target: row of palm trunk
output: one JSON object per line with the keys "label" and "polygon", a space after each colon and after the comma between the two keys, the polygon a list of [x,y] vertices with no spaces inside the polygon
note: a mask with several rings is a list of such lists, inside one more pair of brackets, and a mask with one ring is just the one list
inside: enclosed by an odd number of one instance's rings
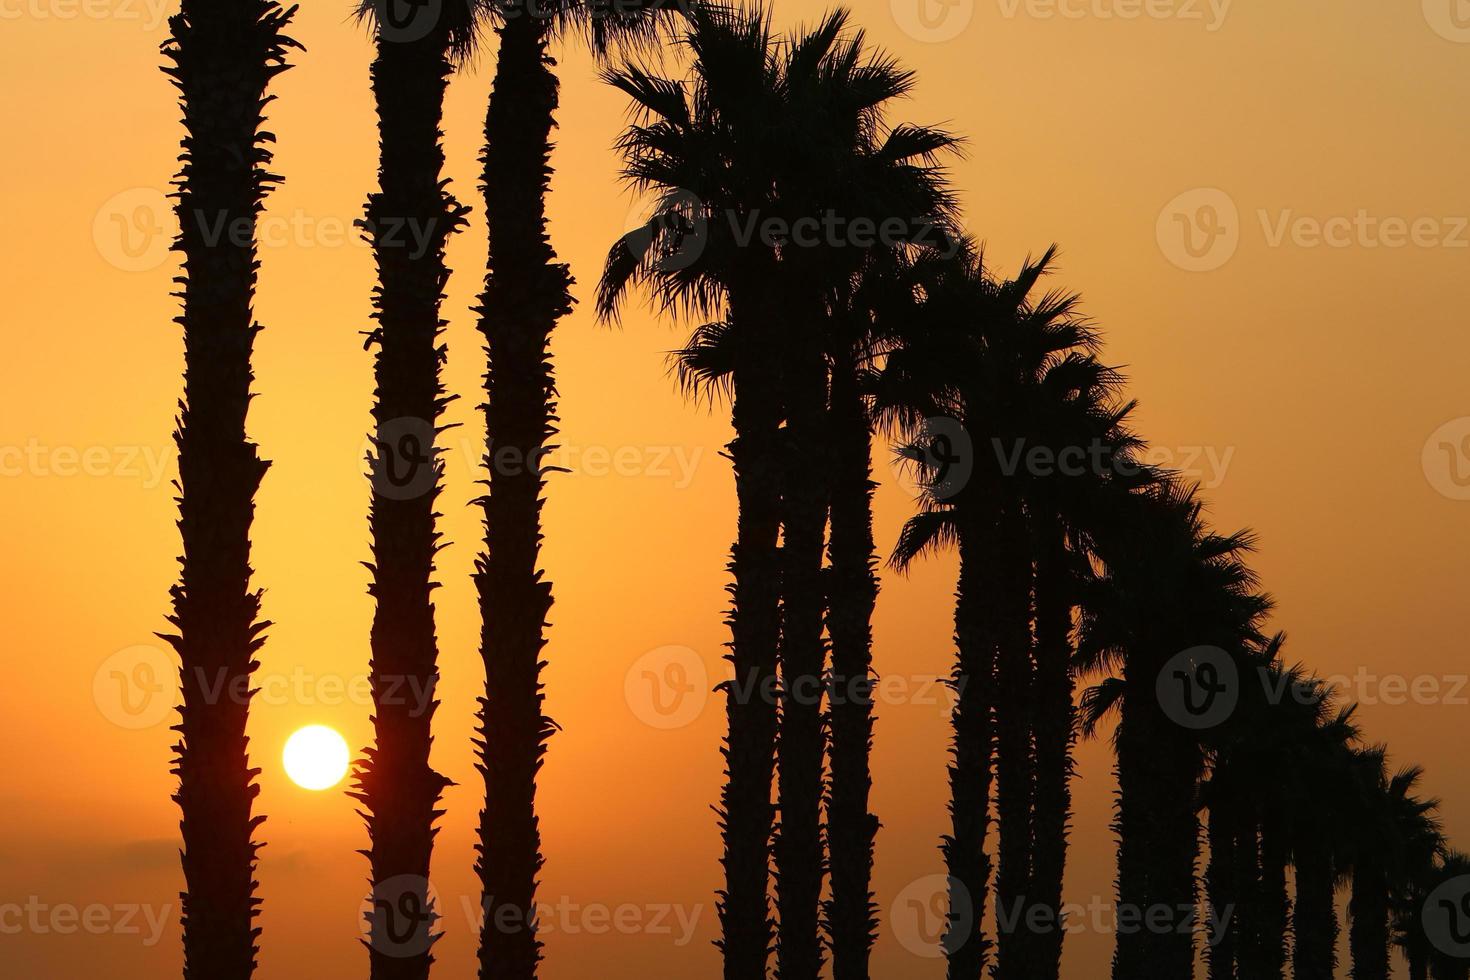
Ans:
{"label": "row of palm trunk", "polygon": [[[1192,487],[1143,465],[1118,373],[1099,362],[1098,340],[1068,293],[1037,293],[1054,251],[1001,280],[962,233],[941,163],[960,143],[945,131],[886,119],[915,80],[836,11],[802,32],[778,37],[767,10],[684,4],[678,27],[689,75],[667,78],[632,61],[605,71],[637,112],[621,142],[627,180],[657,200],[649,221],[612,247],[598,293],[599,313],[612,319],[633,287],[647,287],[667,310],[702,320],[677,362],[686,384],[729,393],[738,524],[731,559],[725,784],[719,803],[725,882],[717,903],[726,978],[804,980],[866,978],[879,919],[871,878],[878,819],[870,810],[872,615],[878,596],[872,466],[875,434],[895,435],[925,492],[892,557],[899,568],[938,546],[958,550],[950,827],[942,842],[951,910],[942,944],[951,980],[1055,980],[1060,972],[1074,740],[1116,712],[1119,909],[1172,910],[1168,928],[1119,931],[1115,980],[1193,977],[1201,826],[1207,827],[1208,960],[1211,980],[1333,976],[1337,953],[1336,890],[1350,878],[1354,980],[1385,980],[1395,934],[1416,976],[1463,977],[1425,938],[1413,903],[1463,864],[1446,851],[1412,769],[1393,775],[1314,679],[1280,664],[1279,642],[1262,634],[1270,604],[1245,563],[1251,536],[1214,534]],[[528,980],[542,957],[533,914],[541,856],[534,787],[549,733],[539,672],[553,595],[539,567],[544,458],[558,427],[549,340],[570,307],[572,280],[547,239],[545,206],[558,86],[548,42],[575,26],[602,52],[611,40],[652,38],[665,5],[450,1],[424,17],[377,19],[372,81],[380,122],[380,189],[368,199],[366,228],[377,262],[372,530],[374,741],[357,773],[373,881],[368,948],[373,978],[427,978],[435,933],[428,878],[443,778],[430,765],[432,711],[391,693],[433,690],[438,678],[433,601],[438,486],[445,245],[467,213],[447,190],[440,130],[446,82],[488,24],[500,41],[485,127],[483,195],[490,235],[479,326],[487,344],[485,546],[476,566],[486,680],[477,741],[485,795],[477,867],[484,898],[478,976]],[[184,842],[186,977],[245,978],[255,969],[254,784],[246,756],[247,703],[212,703],[211,670],[248,682],[263,632],[248,559],[252,497],[265,468],[247,438],[255,249],[205,237],[216,216],[253,221],[271,182],[261,112],[269,79],[285,67],[289,13],[267,0],[183,1],[169,48],[189,130],[179,200],[188,375],[179,426],[183,578],[173,595],[185,693],[178,763]],[[1264,697],[1246,682],[1231,718],[1202,730],[1181,723],[1159,680],[1198,650],[1219,651],[1240,677],[1312,697]],[[825,230],[813,241],[788,233],[807,220]],[[1076,703],[1078,677],[1103,678]],[[1081,449],[1080,469],[1055,465]],[[406,937],[402,910],[420,910]]]}

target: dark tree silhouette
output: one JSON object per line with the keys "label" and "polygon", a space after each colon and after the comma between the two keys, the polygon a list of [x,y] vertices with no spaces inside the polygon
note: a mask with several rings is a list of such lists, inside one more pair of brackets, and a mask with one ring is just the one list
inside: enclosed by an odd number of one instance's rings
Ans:
{"label": "dark tree silhouette", "polygon": [[454,59],[468,52],[473,36],[472,11],[463,0],[442,6],[435,17],[403,26],[381,20],[376,0],[358,10],[375,28],[378,54],[371,71],[380,132],[380,189],[368,198],[364,231],[374,250],[380,280],[374,296],[376,326],[367,342],[377,346],[370,520],[373,548],[371,593],[377,602],[371,637],[375,741],[358,767],[355,797],[362,802],[368,831],[373,893],[368,921],[371,976],[377,980],[421,980],[429,975],[433,924],[438,917],[427,886],[441,791],[448,781],[429,765],[438,676],[433,590],[441,468],[434,444],[446,398],[441,381],[440,305],[449,275],[443,256],[448,237],[463,224],[466,211],[447,191],[440,131],[445,93]]}
{"label": "dark tree silhouette", "polygon": [[269,623],[257,621],[261,595],[251,587],[250,540],[254,495],[267,467],[245,432],[252,385],[251,352],[257,330],[252,307],[257,268],[256,221],[266,195],[279,178],[269,173],[271,135],[262,129],[269,82],[286,68],[286,55],[297,44],[283,34],[294,12],[267,0],[183,0],[162,50],[172,64],[164,69],[179,90],[185,130],[176,208],[181,230],[175,246],[183,255],[181,324],[185,343],[185,385],[175,437],[179,455],[179,523],[183,544],[181,582],[172,588],[174,634],[165,637],[180,655],[183,696],[176,761],[186,890],[182,897],[184,976],[193,980],[242,980],[253,974],[257,949],[254,831],[264,818],[252,813],[258,770],[249,766],[246,729],[255,659]]}

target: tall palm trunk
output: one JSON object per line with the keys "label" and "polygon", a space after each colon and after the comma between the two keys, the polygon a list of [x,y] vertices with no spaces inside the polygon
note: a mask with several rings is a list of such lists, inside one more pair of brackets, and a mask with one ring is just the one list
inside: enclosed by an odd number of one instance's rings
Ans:
{"label": "tall palm trunk", "polygon": [[1336,948],[1338,926],[1334,900],[1334,870],[1325,844],[1320,838],[1303,838],[1295,848],[1296,884],[1296,900],[1294,912],[1293,980],[1331,980],[1335,976],[1337,963]]}
{"label": "tall palm trunk", "polygon": [[477,870],[482,884],[482,921],[479,957],[481,980],[522,980],[535,976],[541,953],[534,917],[534,898],[542,859],[535,803],[536,779],[553,725],[543,714],[542,653],[553,591],[539,566],[544,457],[556,432],[555,387],[548,347],[554,325],[571,310],[569,271],[557,261],[546,232],[545,201],[550,179],[550,135],[558,102],[558,84],[547,49],[546,17],[514,10],[499,31],[501,45],[485,127],[484,192],[489,233],[489,264],[479,317],[488,355],[486,417],[489,488],[483,499],[486,547],[475,572],[482,618],[481,649],[487,673],[478,744],[486,798],[480,821]]}
{"label": "tall palm trunk", "polygon": [[1261,830],[1260,920],[1256,938],[1259,948],[1260,980],[1282,980],[1286,967],[1291,906],[1287,888],[1287,868],[1290,858],[1289,842],[1286,838],[1282,815],[1273,807],[1269,807],[1263,815]]}
{"label": "tall palm trunk", "polygon": [[1032,974],[1038,980],[1058,980],[1065,935],[1061,909],[1071,815],[1070,783],[1073,773],[1073,750],[1075,738],[1074,676],[1071,663],[1074,597],[1064,528],[1056,520],[1035,528],[1036,548],[1035,606],[1036,610],[1036,710],[1034,718],[1035,766],[1034,841],[1031,902],[1045,913],[1040,931],[1033,937]]}
{"label": "tall palm trunk", "polygon": [[357,797],[363,802],[369,836],[373,892],[369,952],[373,980],[421,980],[429,975],[432,924],[437,917],[427,890],[440,793],[447,782],[429,763],[438,669],[432,589],[439,535],[435,528],[440,468],[433,445],[445,399],[440,379],[440,305],[448,275],[443,258],[446,239],[462,223],[464,211],[443,188],[440,122],[448,76],[447,33],[441,29],[420,41],[401,41],[380,35],[372,74],[381,141],[380,190],[368,198],[367,227],[375,252],[381,282],[374,298],[377,342],[374,475],[370,516],[374,554],[372,592],[377,604],[371,635],[375,741],[359,769]]}
{"label": "tall palm trunk", "polygon": [[253,671],[268,623],[258,622],[259,594],[250,584],[250,533],[256,492],[267,466],[245,433],[252,384],[251,353],[257,327],[252,308],[256,274],[256,219],[275,177],[264,170],[271,160],[262,128],[266,89],[295,43],[281,33],[293,15],[269,0],[182,0],[181,12],[170,19],[171,37],[163,50],[173,64],[165,70],[180,91],[185,129],[177,208],[181,230],[177,245],[184,257],[181,324],[185,342],[185,385],[175,437],[179,453],[181,580],[172,590],[174,635],[166,637],[180,655],[183,702],[175,760],[182,831],[184,976],[190,980],[242,980],[253,974],[257,947],[254,830],[264,818],[252,814],[258,770],[249,767],[246,728]]}
{"label": "tall palm trunk", "polygon": [[1244,802],[1232,809],[1234,821],[1234,887],[1239,905],[1237,915],[1237,971],[1241,980],[1263,980],[1267,969],[1262,954],[1265,944],[1273,938],[1267,935],[1267,920],[1264,914],[1260,824],[1255,803]]}
{"label": "tall palm trunk", "polygon": [[1208,937],[1208,980],[1237,980],[1238,901],[1235,888],[1235,821],[1232,796],[1228,787],[1225,766],[1217,766],[1212,777],[1208,823],[1209,859],[1206,875],[1207,899],[1215,929]]}
{"label": "tall palm trunk", "polygon": [[1360,854],[1354,869],[1349,907],[1350,924],[1351,980],[1389,980],[1389,908],[1386,872],[1368,855]]}
{"label": "tall palm trunk", "polygon": [[759,301],[759,275],[731,282],[730,303],[737,341],[734,355],[732,424],[736,435],[727,448],[733,466],[738,507],[738,527],[729,568],[732,576],[729,655],[734,677],[726,686],[727,737],[723,749],[727,776],[720,803],[725,885],[718,902],[724,980],[765,980],[772,934],[769,898],[770,847],[774,815],[771,799],[777,732],[776,680],[780,625],[781,562],[778,545],[781,519],[779,361],[770,356],[777,333],[771,311]]}
{"label": "tall palm trunk", "polygon": [[1031,622],[1032,566],[1027,518],[1018,502],[1010,502],[1001,515],[1001,543],[993,559],[1003,567],[998,598],[1002,605],[998,652],[996,714],[996,806],[999,824],[998,861],[996,879],[997,933],[995,980],[1032,980],[1036,976],[1028,925],[1035,770],[1032,752],[1032,720],[1035,712]]}
{"label": "tall palm trunk", "polygon": [[871,427],[858,384],[857,370],[850,350],[841,350],[833,370],[831,423],[834,454],[829,554],[831,591],[828,619],[832,648],[831,781],[828,814],[832,898],[826,911],[835,980],[868,980],[870,950],[878,927],[871,886],[874,840],[880,821],[868,810],[871,781],[869,758],[873,732],[871,619],[878,593],[872,507],[875,484],[871,478]]}
{"label": "tall palm trunk", "polygon": [[994,526],[978,520],[961,529],[959,544],[960,566],[956,608],[957,662],[950,681],[957,696],[952,718],[954,737],[949,770],[951,831],[941,845],[949,880],[949,911],[943,946],[948,959],[946,980],[979,980],[988,963],[991,944],[983,930],[990,884],[991,860],[986,850],[994,753],[994,721],[996,653],[994,598],[998,577],[993,557],[997,538]]}
{"label": "tall palm trunk", "polygon": [[774,848],[779,919],[777,953],[780,980],[817,980],[823,962],[819,924],[820,899],[826,867],[821,817],[826,733],[822,694],[826,656],[823,632],[826,607],[822,566],[826,548],[830,472],[826,424],[829,385],[817,318],[790,324],[784,332],[789,350],[784,397],[788,421],[783,448],[786,475],[783,479],[782,620],[780,659],[782,678],[781,722],[778,745],[780,822]]}

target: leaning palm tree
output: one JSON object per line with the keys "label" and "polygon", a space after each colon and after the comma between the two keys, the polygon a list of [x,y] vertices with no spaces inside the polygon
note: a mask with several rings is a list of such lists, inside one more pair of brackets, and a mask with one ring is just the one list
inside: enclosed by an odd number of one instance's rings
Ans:
{"label": "leaning palm tree", "polygon": [[469,51],[474,35],[473,11],[465,0],[442,5],[435,16],[410,31],[380,19],[379,4],[370,0],[358,12],[375,26],[377,51],[371,74],[380,127],[380,189],[369,197],[364,230],[373,246],[380,280],[374,296],[376,326],[367,342],[377,346],[370,520],[373,544],[371,593],[377,601],[371,636],[375,741],[358,768],[356,797],[364,804],[373,888],[369,923],[370,976],[387,980],[421,980],[429,975],[435,911],[427,884],[440,794],[447,781],[429,763],[438,676],[433,591],[434,557],[440,546],[436,524],[441,468],[434,446],[446,398],[441,380],[440,306],[449,273],[443,256],[447,239],[462,223],[465,212],[445,187],[440,129],[445,91],[455,62]]}
{"label": "leaning palm tree", "polygon": [[174,634],[166,637],[180,655],[183,698],[175,767],[182,836],[184,977],[194,980],[243,980],[254,972],[258,938],[254,831],[264,818],[252,813],[258,770],[249,767],[246,725],[252,692],[250,680],[268,623],[257,621],[261,595],[251,587],[250,540],[254,495],[267,467],[245,432],[252,385],[251,350],[257,326],[252,310],[257,264],[255,225],[264,197],[279,178],[269,173],[271,135],[262,129],[267,87],[296,43],[283,34],[294,12],[270,0],[183,0],[163,52],[173,64],[165,70],[179,90],[185,129],[176,209],[181,229],[175,248],[184,255],[181,324],[185,343],[185,385],[175,437],[179,454],[179,523],[183,544],[181,582],[172,588]]}
{"label": "leaning palm tree", "polygon": [[575,33],[601,52],[614,40],[648,36],[655,24],[652,12],[670,8],[659,0],[606,3],[594,0],[478,0],[479,12],[499,37],[497,63],[485,122],[482,183],[489,233],[487,273],[478,311],[488,359],[485,389],[487,491],[479,501],[484,513],[484,547],[474,574],[481,614],[481,651],[486,674],[477,741],[486,802],[480,818],[477,868],[482,890],[480,977],[518,980],[534,976],[542,954],[535,921],[535,892],[542,859],[535,801],[536,780],[554,724],[543,714],[542,657],[553,591],[540,566],[545,461],[557,432],[556,391],[549,346],[555,324],[571,310],[571,274],[558,259],[547,235],[546,206],[559,86],[549,46],[559,36]]}

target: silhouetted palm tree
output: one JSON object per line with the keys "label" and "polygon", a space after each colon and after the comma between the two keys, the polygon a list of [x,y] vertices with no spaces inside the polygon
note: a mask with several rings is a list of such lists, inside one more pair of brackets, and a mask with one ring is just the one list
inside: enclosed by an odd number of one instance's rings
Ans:
{"label": "silhouetted palm tree", "polygon": [[1184,673],[1209,661],[1209,651],[1240,661],[1243,651],[1260,642],[1259,625],[1271,602],[1255,591],[1255,578],[1242,560],[1253,544],[1250,534],[1216,535],[1205,526],[1195,488],[1169,481],[1134,495],[1128,505],[1134,512],[1097,541],[1102,570],[1088,585],[1084,597],[1079,661],[1087,670],[1117,672],[1084,697],[1084,729],[1091,734],[1109,711],[1120,710],[1115,736],[1119,789],[1116,828],[1119,840],[1117,889],[1120,913],[1141,916],[1164,908],[1171,913],[1166,929],[1136,918],[1137,929],[1120,929],[1112,969],[1116,980],[1149,977],[1187,978],[1193,975],[1198,831],[1197,801],[1206,752],[1197,732],[1184,726],[1178,712],[1168,712],[1159,693],[1161,672],[1171,664]]}
{"label": "silhouetted palm tree", "polygon": [[548,344],[556,323],[571,310],[571,272],[558,260],[547,235],[546,204],[559,84],[548,47],[559,34],[579,33],[601,52],[611,40],[649,35],[655,23],[649,12],[672,8],[655,0],[609,3],[588,0],[480,0],[481,13],[499,36],[497,63],[486,117],[482,183],[489,231],[487,274],[478,312],[488,358],[485,388],[487,493],[482,497],[486,543],[474,574],[482,617],[481,650],[487,675],[477,742],[486,798],[480,821],[477,870],[482,886],[480,977],[517,980],[534,976],[542,953],[534,918],[537,879],[542,862],[534,786],[554,723],[543,714],[542,656],[552,599],[551,585],[539,565],[545,462],[557,430],[556,390]]}
{"label": "silhouetted palm tree", "polygon": [[268,172],[270,135],[262,130],[269,81],[286,68],[286,55],[297,44],[282,33],[295,12],[268,0],[183,1],[163,50],[172,65],[164,69],[179,90],[185,129],[176,208],[181,230],[175,248],[183,254],[181,325],[185,343],[185,385],[175,437],[179,455],[179,523],[183,544],[181,581],[172,588],[174,634],[166,637],[180,655],[183,696],[175,765],[182,830],[184,976],[193,980],[241,980],[253,974],[257,949],[254,830],[264,818],[252,813],[259,770],[249,767],[246,725],[251,696],[250,680],[268,623],[257,621],[260,593],[251,588],[250,539],[254,495],[267,467],[245,432],[252,385],[251,352],[257,327],[252,308],[257,269],[256,220],[265,196],[279,179]]}
{"label": "silhouetted palm tree", "polygon": [[376,28],[377,56],[371,71],[380,131],[380,188],[368,200],[364,230],[373,246],[380,280],[374,296],[376,326],[367,343],[377,345],[371,522],[373,543],[371,595],[377,600],[371,638],[375,741],[358,767],[356,797],[364,803],[373,886],[369,949],[373,978],[421,980],[430,972],[434,910],[427,885],[440,793],[448,781],[429,765],[438,676],[433,596],[441,465],[434,444],[446,398],[441,381],[440,306],[449,273],[444,260],[445,244],[467,213],[446,190],[440,130],[444,97],[454,60],[467,53],[474,37],[473,12],[464,0],[443,4],[432,18],[405,26],[381,18],[377,0],[369,0],[358,12]]}
{"label": "silhouetted palm tree", "polygon": [[1408,881],[1395,898],[1393,910],[1393,943],[1407,958],[1409,980],[1463,980],[1470,972],[1470,958],[1455,955],[1438,944],[1455,937],[1432,937],[1426,925],[1425,913],[1443,911],[1427,907],[1429,903],[1438,901],[1437,891],[1446,885],[1456,890],[1470,875],[1470,856],[1449,849],[1443,844],[1443,853],[1427,867],[1423,868]]}

